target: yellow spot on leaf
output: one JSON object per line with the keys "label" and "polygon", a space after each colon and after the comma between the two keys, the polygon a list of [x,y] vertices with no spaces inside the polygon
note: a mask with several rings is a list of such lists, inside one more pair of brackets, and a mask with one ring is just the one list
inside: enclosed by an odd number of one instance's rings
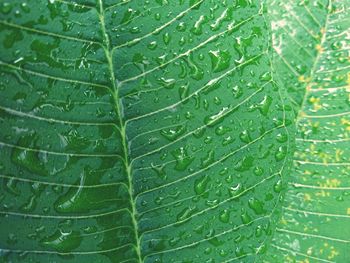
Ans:
{"label": "yellow spot on leaf", "polygon": [[320,98],[311,97],[309,100],[311,103],[316,103],[320,102]]}
{"label": "yellow spot on leaf", "polygon": [[313,105],[314,110],[316,111],[322,108],[320,104],[320,98],[311,97],[309,100]]}
{"label": "yellow spot on leaf", "polygon": [[287,221],[284,217],[282,217],[280,222],[282,223],[280,224],[287,225],[288,222]]}
{"label": "yellow spot on leaf", "polygon": [[345,125],[350,125],[350,121],[348,119],[342,118],[341,121],[342,124]]}
{"label": "yellow spot on leaf", "polygon": [[[311,77],[305,77],[304,75],[300,75],[298,78],[298,81],[302,83],[309,83],[311,81]],[[309,85],[305,88],[308,90],[312,89],[311,88]]]}
{"label": "yellow spot on leaf", "polygon": [[304,200],[307,201],[311,201],[311,197],[310,194],[304,194]]}
{"label": "yellow spot on leaf", "polygon": [[344,128],[348,131],[350,131],[350,120],[346,119],[347,118],[342,118],[341,120],[341,124],[347,127]]}
{"label": "yellow spot on leaf", "polygon": [[336,154],[335,158],[336,156],[336,161],[339,162],[340,160],[340,158],[344,152],[345,151],[343,151],[339,149],[336,150]]}
{"label": "yellow spot on leaf", "polygon": [[320,190],[318,193],[317,191],[315,195],[319,197],[329,197],[330,196],[330,192],[324,190]]}
{"label": "yellow spot on leaf", "polygon": [[313,128],[318,128],[320,126],[320,122],[314,122],[312,125]]}
{"label": "yellow spot on leaf", "polygon": [[311,144],[310,147],[310,151],[312,155],[316,154],[316,145],[315,144]]}
{"label": "yellow spot on leaf", "polygon": [[334,248],[336,247],[332,246],[329,248],[331,249],[330,253],[328,257],[328,259],[332,259],[339,255],[339,252]]}
{"label": "yellow spot on leaf", "polygon": [[316,46],[316,50],[320,53],[324,51],[324,50],[321,45],[317,44]]}
{"label": "yellow spot on leaf", "polygon": [[302,118],[306,116],[305,112],[301,111],[300,110],[299,116]]}
{"label": "yellow spot on leaf", "polygon": [[336,179],[327,179],[325,183],[319,185],[322,187],[332,188],[336,188],[336,187],[340,186],[341,182],[340,180]]}

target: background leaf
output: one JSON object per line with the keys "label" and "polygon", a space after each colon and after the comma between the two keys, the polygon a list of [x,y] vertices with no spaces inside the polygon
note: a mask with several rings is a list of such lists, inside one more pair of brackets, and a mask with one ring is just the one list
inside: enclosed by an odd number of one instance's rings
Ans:
{"label": "background leaf", "polygon": [[[289,89],[291,96],[295,97],[298,105],[301,101],[300,97],[305,86],[305,94],[297,120],[297,150],[294,157],[294,169],[283,206],[283,216],[278,226],[273,243],[270,247],[265,262],[348,262],[350,247],[349,229],[350,217],[350,205],[349,140],[350,123],[349,114],[349,49],[350,1],[299,1],[295,2],[273,1],[270,12],[273,13],[274,24],[279,26],[275,28],[275,40],[278,36],[279,41],[275,42],[276,56],[276,65],[286,63],[284,67],[278,67],[278,73],[285,84],[291,86],[295,83],[296,90]],[[297,70],[304,67],[303,73]],[[290,31],[285,33],[285,29],[289,27]],[[311,35],[320,35],[319,42],[317,37]],[[304,43],[303,47],[296,43]]]}
{"label": "background leaf", "polygon": [[279,213],[283,187],[292,137],[286,127],[293,118],[291,109],[281,97],[282,92],[272,79],[269,27],[263,15],[265,9],[259,1],[205,1],[201,0],[179,1],[98,1],[88,0],[75,2],[59,0],[12,1],[1,1],[1,63],[1,150],[0,154],[2,178],[0,240],[2,262],[211,262],[258,261],[259,253],[264,252],[274,230],[274,223]]}
{"label": "background leaf", "polygon": [[318,51],[315,47],[320,45],[325,24],[327,13],[328,0],[300,1],[269,0],[267,5],[268,7],[268,16],[271,22],[272,36],[274,55],[274,66],[278,71],[276,75],[279,79],[287,92],[297,111],[300,109],[311,73],[314,69],[316,59]]}

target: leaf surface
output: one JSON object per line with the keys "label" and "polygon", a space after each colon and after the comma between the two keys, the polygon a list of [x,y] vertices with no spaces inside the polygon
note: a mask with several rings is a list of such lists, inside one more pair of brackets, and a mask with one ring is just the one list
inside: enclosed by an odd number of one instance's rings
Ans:
{"label": "leaf surface", "polygon": [[[300,109],[296,122],[297,126],[296,149],[291,177],[283,207],[283,213],[265,262],[348,262],[350,247],[350,201],[349,197],[350,185],[349,158],[350,154],[349,83],[349,69],[350,1],[299,1],[293,2],[273,1],[270,10],[274,20],[273,24],[285,26],[275,29],[274,33],[280,40],[274,42],[276,53],[276,65],[282,65],[277,72],[281,79],[288,80],[284,82],[291,86],[296,83],[294,91],[289,90],[289,94],[295,98]],[[293,43],[302,43],[308,46],[300,46]],[[299,68],[305,68],[303,72],[299,72]],[[285,32],[286,27],[291,31]]]}
{"label": "leaf surface", "polygon": [[277,71],[276,77],[280,79],[281,83],[284,87],[298,112],[300,108],[305,94],[307,84],[310,82],[310,76],[314,70],[317,55],[318,51],[315,47],[319,46],[321,41],[326,19],[328,2],[327,0],[307,1],[293,1],[267,0],[268,16],[271,22],[272,37],[274,54],[274,66]]}
{"label": "leaf surface", "polygon": [[0,231],[1,260],[7,262],[231,262],[239,261],[254,262],[270,240],[283,195],[282,189],[292,139],[288,131],[293,114],[281,95],[281,91],[272,78],[269,28],[260,1],[207,1],[201,0],[179,1],[134,1],[88,0],[75,2],[59,0],[23,1],[0,1],[1,89],[0,175],[2,179]]}

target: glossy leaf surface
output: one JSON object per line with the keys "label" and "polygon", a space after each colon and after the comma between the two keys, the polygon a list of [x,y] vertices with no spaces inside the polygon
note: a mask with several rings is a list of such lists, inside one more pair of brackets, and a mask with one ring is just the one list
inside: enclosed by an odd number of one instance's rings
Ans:
{"label": "glossy leaf surface", "polygon": [[283,206],[283,216],[277,228],[272,245],[268,250],[268,257],[263,260],[267,262],[348,262],[350,247],[350,174],[349,170],[350,140],[349,98],[350,70],[349,52],[350,44],[350,1],[299,1],[286,3],[285,1],[274,1],[270,10],[273,16],[274,24],[279,26],[274,28],[275,40],[274,45],[277,50],[275,60],[277,65],[285,64],[279,68],[278,73],[285,84],[292,86],[292,83],[298,83],[293,91],[289,90],[289,94],[296,99],[297,108],[301,107],[297,120],[296,151],[294,157],[294,166]]}
{"label": "glossy leaf surface", "polygon": [[265,9],[260,1],[209,1],[199,0],[177,1],[148,1],[86,0],[82,1],[44,0],[0,1],[1,82],[0,176],[2,180],[0,229],[1,261],[13,262],[256,262],[268,243],[280,208],[285,171],[289,158],[291,138],[286,127],[293,120],[292,112],[282,97],[282,92],[272,78],[269,25],[266,21]]}

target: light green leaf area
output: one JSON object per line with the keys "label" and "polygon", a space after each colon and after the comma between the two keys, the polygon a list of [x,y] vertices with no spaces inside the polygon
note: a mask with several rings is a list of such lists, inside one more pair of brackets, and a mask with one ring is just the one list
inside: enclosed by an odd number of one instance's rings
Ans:
{"label": "light green leaf area", "polygon": [[316,57],[318,53],[317,47],[319,46],[323,33],[327,11],[328,0],[296,1],[268,0],[268,15],[271,22],[272,37],[274,54],[274,66],[277,71],[277,77],[287,92],[296,109],[299,110],[303,100],[307,85],[310,80],[310,75],[315,65]]}
{"label": "light green leaf area", "polygon": [[[315,21],[314,28],[323,23],[321,40],[319,44],[311,48],[304,48],[310,52],[317,52],[311,70],[303,77],[299,77],[306,87],[306,91],[297,120],[296,151],[294,157],[294,166],[283,206],[283,215],[277,227],[272,244],[269,248],[265,262],[349,262],[350,242],[350,131],[350,101],[349,97],[350,85],[350,62],[349,58],[350,42],[350,1],[331,1],[324,3],[317,1],[301,1],[287,4],[286,11],[290,20],[285,22],[296,31],[301,30],[313,32],[312,22],[308,23],[307,19]],[[323,6],[326,13],[323,20],[318,15],[310,13],[307,8],[311,6]],[[286,43],[285,48],[280,49],[282,55],[281,60],[291,61],[297,55],[290,54]],[[296,37],[296,41],[303,41],[297,34],[290,33],[291,37]],[[288,78],[286,71],[279,71],[280,76]],[[291,66],[291,75],[293,67],[297,71],[297,64]]]}
{"label": "light green leaf area", "polygon": [[0,106],[0,176],[2,181],[0,199],[0,260],[4,262],[255,262],[266,249],[274,229],[275,222],[281,208],[285,171],[291,158],[292,110],[281,96],[282,92],[272,79],[269,25],[265,20],[265,10],[259,1],[209,0],[150,1],[86,0],[77,1],[49,0],[2,0],[0,4]]}

